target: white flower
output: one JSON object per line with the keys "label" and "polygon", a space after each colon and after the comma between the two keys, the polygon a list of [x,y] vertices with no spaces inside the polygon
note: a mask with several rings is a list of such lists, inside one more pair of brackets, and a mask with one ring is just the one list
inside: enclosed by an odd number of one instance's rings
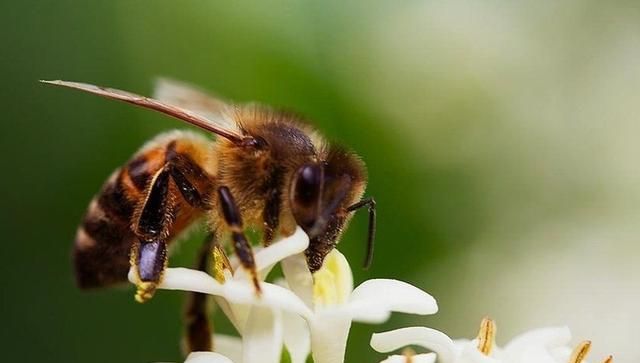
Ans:
{"label": "white flower", "polygon": [[[309,271],[303,254],[288,257],[282,264],[284,274],[291,289],[313,309],[314,313],[311,319],[306,319],[309,325],[311,353],[315,363],[343,363],[348,335],[352,321],[371,323],[381,323],[387,320],[392,312],[400,312],[425,315],[437,312],[437,304],[434,298],[422,290],[401,281],[389,279],[377,279],[367,280],[354,289],[351,269],[346,258],[336,248],[325,257],[322,268],[313,275]],[[293,363],[303,363],[306,356],[303,352],[299,352],[291,357]],[[295,327],[287,326],[286,330],[293,331]]]}
{"label": "white flower", "polygon": [[[438,308],[434,299],[424,291],[401,281],[388,279],[374,279],[366,281],[354,289],[351,269],[345,257],[336,248],[327,255],[322,267],[314,274],[310,274],[303,251],[308,247],[309,239],[299,227],[293,235],[262,249],[257,249],[255,254],[256,266],[261,278],[265,278],[276,263],[280,262],[286,279],[278,284],[260,282],[262,294],[257,294],[249,275],[240,267],[233,273],[218,266],[215,271],[215,279],[204,272],[181,268],[168,268],[159,288],[200,292],[213,295],[242,337],[215,335],[216,352],[192,352],[184,363],[276,363],[280,361],[283,344],[287,349],[293,363],[304,363],[311,352],[315,363],[343,363],[351,322],[382,323],[395,311],[423,315],[435,313]],[[477,338],[472,340],[453,340],[440,331],[424,327],[411,327],[375,334],[371,337],[371,347],[380,352],[388,352],[414,344],[430,350],[434,353],[416,354],[409,350],[400,355],[391,355],[381,363],[435,363],[436,359],[441,363],[583,363],[591,345],[589,341],[582,342],[573,350],[568,347],[571,336],[567,327],[539,329],[527,332],[515,338],[503,348],[494,347],[496,326],[490,319],[483,319]],[[129,279],[135,282],[135,273],[130,271]],[[609,356],[603,363],[611,363],[613,357]]]}
{"label": "white flower", "polygon": [[[158,288],[201,292],[214,295],[219,305],[241,335],[241,339],[224,336],[216,336],[216,348],[218,355],[192,353],[189,358],[204,362],[210,362],[263,363],[274,363],[279,361],[283,344],[287,347],[293,363],[305,363],[310,350],[315,363],[343,363],[348,335],[352,321],[371,323],[385,322],[393,311],[424,315],[437,312],[436,300],[425,292],[404,282],[388,279],[375,279],[366,281],[354,289],[351,269],[344,256],[335,249],[327,255],[321,269],[313,275],[309,271],[303,251],[308,247],[309,239],[299,227],[293,235],[255,252],[256,267],[263,279],[277,262],[281,262],[287,287],[261,282],[262,295],[257,295],[247,273],[240,268],[233,274],[225,270],[223,284],[204,272],[181,268],[168,268]],[[130,280],[135,281],[134,275],[130,272]]]}
{"label": "white flower", "polygon": [[[516,337],[502,349],[494,347],[495,324],[490,319],[484,319],[477,338],[472,340],[453,340],[440,331],[424,327],[412,327],[399,329],[373,335],[371,339],[371,346],[378,352],[389,352],[410,345],[416,345],[431,350],[436,353],[439,363],[582,363],[592,344],[588,341],[581,342],[573,351],[568,345],[571,339],[571,335],[568,327],[556,327],[533,330]],[[405,356],[392,356],[383,362],[404,362],[395,357],[404,357],[406,361],[416,362],[418,358],[428,362],[435,358],[428,354],[413,355],[408,361]],[[604,362],[608,363],[612,362],[612,357],[608,356]]]}
{"label": "white flower", "polygon": [[[205,272],[184,268],[168,268],[158,289],[193,291],[213,295],[226,315],[242,336],[242,360],[235,363],[279,363],[283,342],[282,320],[281,315],[283,310],[311,320],[313,313],[293,292],[280,286],[265,282],[260,283],[262,293],[258,296],[252,283],[243,269],[236,269],[235,275],[225,270],[225,280],[222,284]],[[258,251],[255,254],[256,267],[261,276],[265,276],[274,265],[285,257],[304,251],[308,245],[308,237],[299,227],[293,235]],[[207,354],[198,354],[192,353],[189,357],[203,363],[215,357],[217,363],[223,356]],[[133,269],[129,273],[129,280],[135,284],[135,275]],[[226,347],[232,347],[235,343],[230,343]]]}

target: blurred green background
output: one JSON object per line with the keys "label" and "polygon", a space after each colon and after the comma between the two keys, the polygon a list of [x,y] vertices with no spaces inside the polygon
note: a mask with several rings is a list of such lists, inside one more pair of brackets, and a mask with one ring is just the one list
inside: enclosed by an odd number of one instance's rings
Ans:
{"label": "blurred green background", "polygon": [[[154,77],[167,76],[197,84],[237,102],[255,101],[296,110],[312,119],[327,136],[353,147],[366,160],[371,178],[367,194],[375,196],[380,211],[375,266],[366,272],[357,268],[364,255],[366,216],[358,215],[339,247],[354,263],[357,282],[373,277],[397,277],[426,289],[438,299],[441,312],[429,317],[396,316],[385,326],[354,325],[346,362],[375,362],[383,358],[367,346],[371,332],[418,323],[439,328],[455,337],[473,337],[484,314],[498,320],[498,343],[505,344],[514,334],[535,327],[569,324],[576,339],[594,340],[593,362],[612,352],[621,363],[640,359],[640,346],[635,342],[640,316],[635,311],[640,304],[640,225],[640,142],[640,8],[637,2],[565,1],[484,2],[468,1],[255,2],[173,1],[34,1],[0,3],[0,55],[2,122],[2,256],[2,362],[123,362],[180,361],[182,294],[162,291],[149,305],[134,304],[131,289],[82,294],[74,287],[69,256],[76,227],[88,203],[106,177],[147,140],[163,130],[185,126],[154,113],[77,92],[41,86],[37,79],[63,79],[89,82],[150,94]],[[170,264],[189,266],[200,241],[197,236],[183,246]]]}

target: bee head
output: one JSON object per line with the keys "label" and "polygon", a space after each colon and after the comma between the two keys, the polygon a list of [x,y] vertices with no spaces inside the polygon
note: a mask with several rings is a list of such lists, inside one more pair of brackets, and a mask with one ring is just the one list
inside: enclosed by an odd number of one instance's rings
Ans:
{"label": "bee head", "polygon": [[356,155],[343,149],[333,148],[326,151],[320,161],[306,163],[298,168],[294,175],[290,190],[290,203],[292,212],[297,224],[303,228],[310,238],[310,245],[307,254],[309,265],[312,270],[320,267],[325,256],[335,245],[345,225],[349,219],[348,207],[359,200],[363,194],[366,182],[366,174],[364,165]]}
{"label": "bee head", "polygon": [[309,236],[312,239],[324,232],[332,215],[334,215],[342,204],[349,193],[352,183],[351,177],[346,174],[339,176],[332,175],[328,173],[324,164],[320,163],[312,163],[304,165],[298,169],[292,187],[291,194],[292,210],[297,223],[302,227]]}

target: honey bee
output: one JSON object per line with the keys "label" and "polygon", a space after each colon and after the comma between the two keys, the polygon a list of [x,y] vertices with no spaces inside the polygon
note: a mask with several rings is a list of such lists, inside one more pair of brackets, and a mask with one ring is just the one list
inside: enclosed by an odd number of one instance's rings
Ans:
{"label": "honey bee", "polygon": [[[129,269],[133,268],[137,281],[136,301],[143,302],[149,300],[160,282],[168,263],[168,247],[179,234],[205,217],[210,234],[199,261],[199,268],[206,269],[209,260],[222,241],[230,241],[242,267],[250,272],[257,294],[260,290],[253,253],[244,229],[251,227],[262,231],[262,245],[270,245],[276,236],[289,236],[300,226],[311,240],[305,253],[309,268],[313,272],[320,268],[326,255],[335,247],[354,211],[367,206],[370,213],[365,267],[371,265],[375,232],[376,206],[373,198],[362,198],[367,182],[366,168],[361,158],[345,147],[325,141],[318,132],[297,116],[256,105],[241,106],[228,104],[193,87],[176,81],[160,80],[154,99],[119,90],[81,83],[61,81],[42,81],[46,83],[84,91],[157,111],[189,123],[217,136],[216,140],[192,132],[173,131],[162,134],[148,142],[122,167],[113,172],[96,197],[91,202],[76,235],[73,253],[77,284],[82,288],[106,287],[126,280]],[[188,322],[187,332],[190,350],[210,350],[203,297],[196,294],[187,310]]]}

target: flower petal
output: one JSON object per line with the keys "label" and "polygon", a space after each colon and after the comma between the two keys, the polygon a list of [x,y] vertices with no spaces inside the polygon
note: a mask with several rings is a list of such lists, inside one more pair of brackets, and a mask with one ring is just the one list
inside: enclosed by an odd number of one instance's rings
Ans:
{"label": "flower petal", "polygon": [[412,285],[398,280],[388,279],[373,279],[366,281],[357,287],[353,292],[351,296],[348,308],[353,315],[353,319],[357,321],[373,323],[379,323],[385,321],[389,316],[390,312],[399,312],[422,315],[426,315],[436,313],[438,309],[437,303],[431,295]]}
{"label": "flower petal", "polygon": [[351,326],[351,317],[347,315],[336,314],[332,309],[327,311],[321,310],[316,312],[316,315],[313,320],[309,322],[309,326],[311,333],[311,349],[314,363],[343,363],[349,331]]}
{"label": "flower petal", "polygon": [[[516,362],[515,360],[514,363],[554,363],[558,362],[555,358],[550,351],[542,347],[526,347],[522,352],[522,353]],[[559,362],[568,362],[571,360],[567,359]]]}
{"label": "flower petal", "polygon": [[234,363],[230,359],[218,353],[212,352],[194,352],[190,353],[184,363]]}
{"label": "flower petal", "polygon": [[[254,256],[257,270],[260,271],[263,277],[264,278],[275,264],[290,256],[302,253],[308,247],[309,239],[305,232],[300,227],[296,227],[295,233],[257,251]],[[234,278],[241,278],[248,279],[247,271],[241,268],[238,268],[235,273]]]}
{"label": "flower petal", "polygon": [[310,334],[308,325],[306,321],[300,317],[294,314],[283,312],[282,317],[283,322],[284,340],[285,345],[290,354],[291,360],[292,363],[305,363],[310,353]]}
{"label": "flower petal", "polygon": [[370,343],[371,347],[375,350],[383,353],[395,350],[410,345],[417,345],[431,350],[437,354],[440,363],[454,363],[457,355],[453,341],[445,334],[437,330],[424,327],[410,327],[379,333],[373,334]]}
{"label": "flower petal", "polygon": [[234,336],[219,334],[214,335],[213,343],[214,351],[227,357],[234,362],[242,362],[242,339],[238,337]]}
{"label": "flower petal", "polygon": [[524,358],[531,357],[537,359],[553,360],[551,353],[552,349],[561,347],[567,345],[571,339],[571,334],[568,327],[552,327],[550,328],[545,328],[529,331],[518,336],[511,340],[503,350],[503,360],[511,362],[524,362],[530,360]]}
{"label": "flower petal", "polygon": [[559,347],[551,350],[551,355],[554,357],[555,361],[565,362],[569,361],[571,355],[573,351],[573,349],[568,346],[562,346],[564,347]]}
{"label": "flower petal", "polygon": [[276,309],[295,313],[307,319],[311,318],[312,314],[311,310],[291,291],[276,285],[269,283],[261,283],[262,292],[261,296],[257,296],[252,284],[248,283],[227,283],[223,286],[225,287],[224,295],[226,299],[233,303],[240,304],[261,306],[270,307]]}
{"label": "flower petal", "polygon": [[279,363],[281,356],[283,340],[282,323],[280,313],[282,312],[264,307],[253,306],[251,310],[243,336],[243,347],[242,352],[243,358],[242,363]]}
{"label": "flower petal", "polygon": [[394,355],[390,356],[386,359],[379,363],[434,363],[436,359],[436,355],[433,353],[426,353],[422,354],[418,354],[410,356],[402,355]]}
{"label": "flower petal", "polygon": [[481,352],[478,348],[478,341],[476,338],[475,340],[469,341],[464,342],[460,354],[459,361],[463,362],[476,363],[498,363],[501,361],[486,355]]}
{"label": "flower petal", "polygon": [[353,290],[353,275],[349,264],[345,256],[336,249],[333,249],[325,258],[322,267],[313,275],[314,285],[313,297],[315,306],[343,305],[348,301]]}
{"label": "flower petal", "polygon": [[[305,363],[311,351],[310,344],[310,333],[308,323],[301,317],[295,314],[283,312],[282,316],[284,336],[284,343],[289,353],[292,363]],[[286,280],[282,278],[277,278],[274,283],[285,288],[288,288],[288,284]],[[311,276],[306,264],[306,258],[302,257],[305,260],[304,267],[308,274]]]}
{"label": "flower petal", "polygon": [[308,307],[313,308],[313,278],[308,266],[306,258],[304,254],[300,253],[295,255],[290,256],[281,261],[282,270],[290,290],[294,292]]}
{"label": "flower petal", "polygon": [[[214,300],[216,304],[225,315],[239,333],[242,334],[248,313],[248,309],[249,307],[245,305],[231,304],[224,297],[218,296],[214,296]],[[245,314],[245,310],[247,311]]]}
{"label": "flower petal", "polygon": [[[264,306],[292,312],[301,315],[307,319],[311,319],[312,313],[310,310],[295,294],[288,290],[279,286],[265,282],[261,283],[262,295],[257,295],[252,284],[248,281],[241,281],[229,280],[225,283],[221,284],[204,272],[185,268],[168,268],[165,272],[163,281],[158,287],[162,289],[191,291],[204,293],[224,297],[228,302],[238,304]],[[136,277],[134,272],[130,271],[129,276],[130,280]]]}

